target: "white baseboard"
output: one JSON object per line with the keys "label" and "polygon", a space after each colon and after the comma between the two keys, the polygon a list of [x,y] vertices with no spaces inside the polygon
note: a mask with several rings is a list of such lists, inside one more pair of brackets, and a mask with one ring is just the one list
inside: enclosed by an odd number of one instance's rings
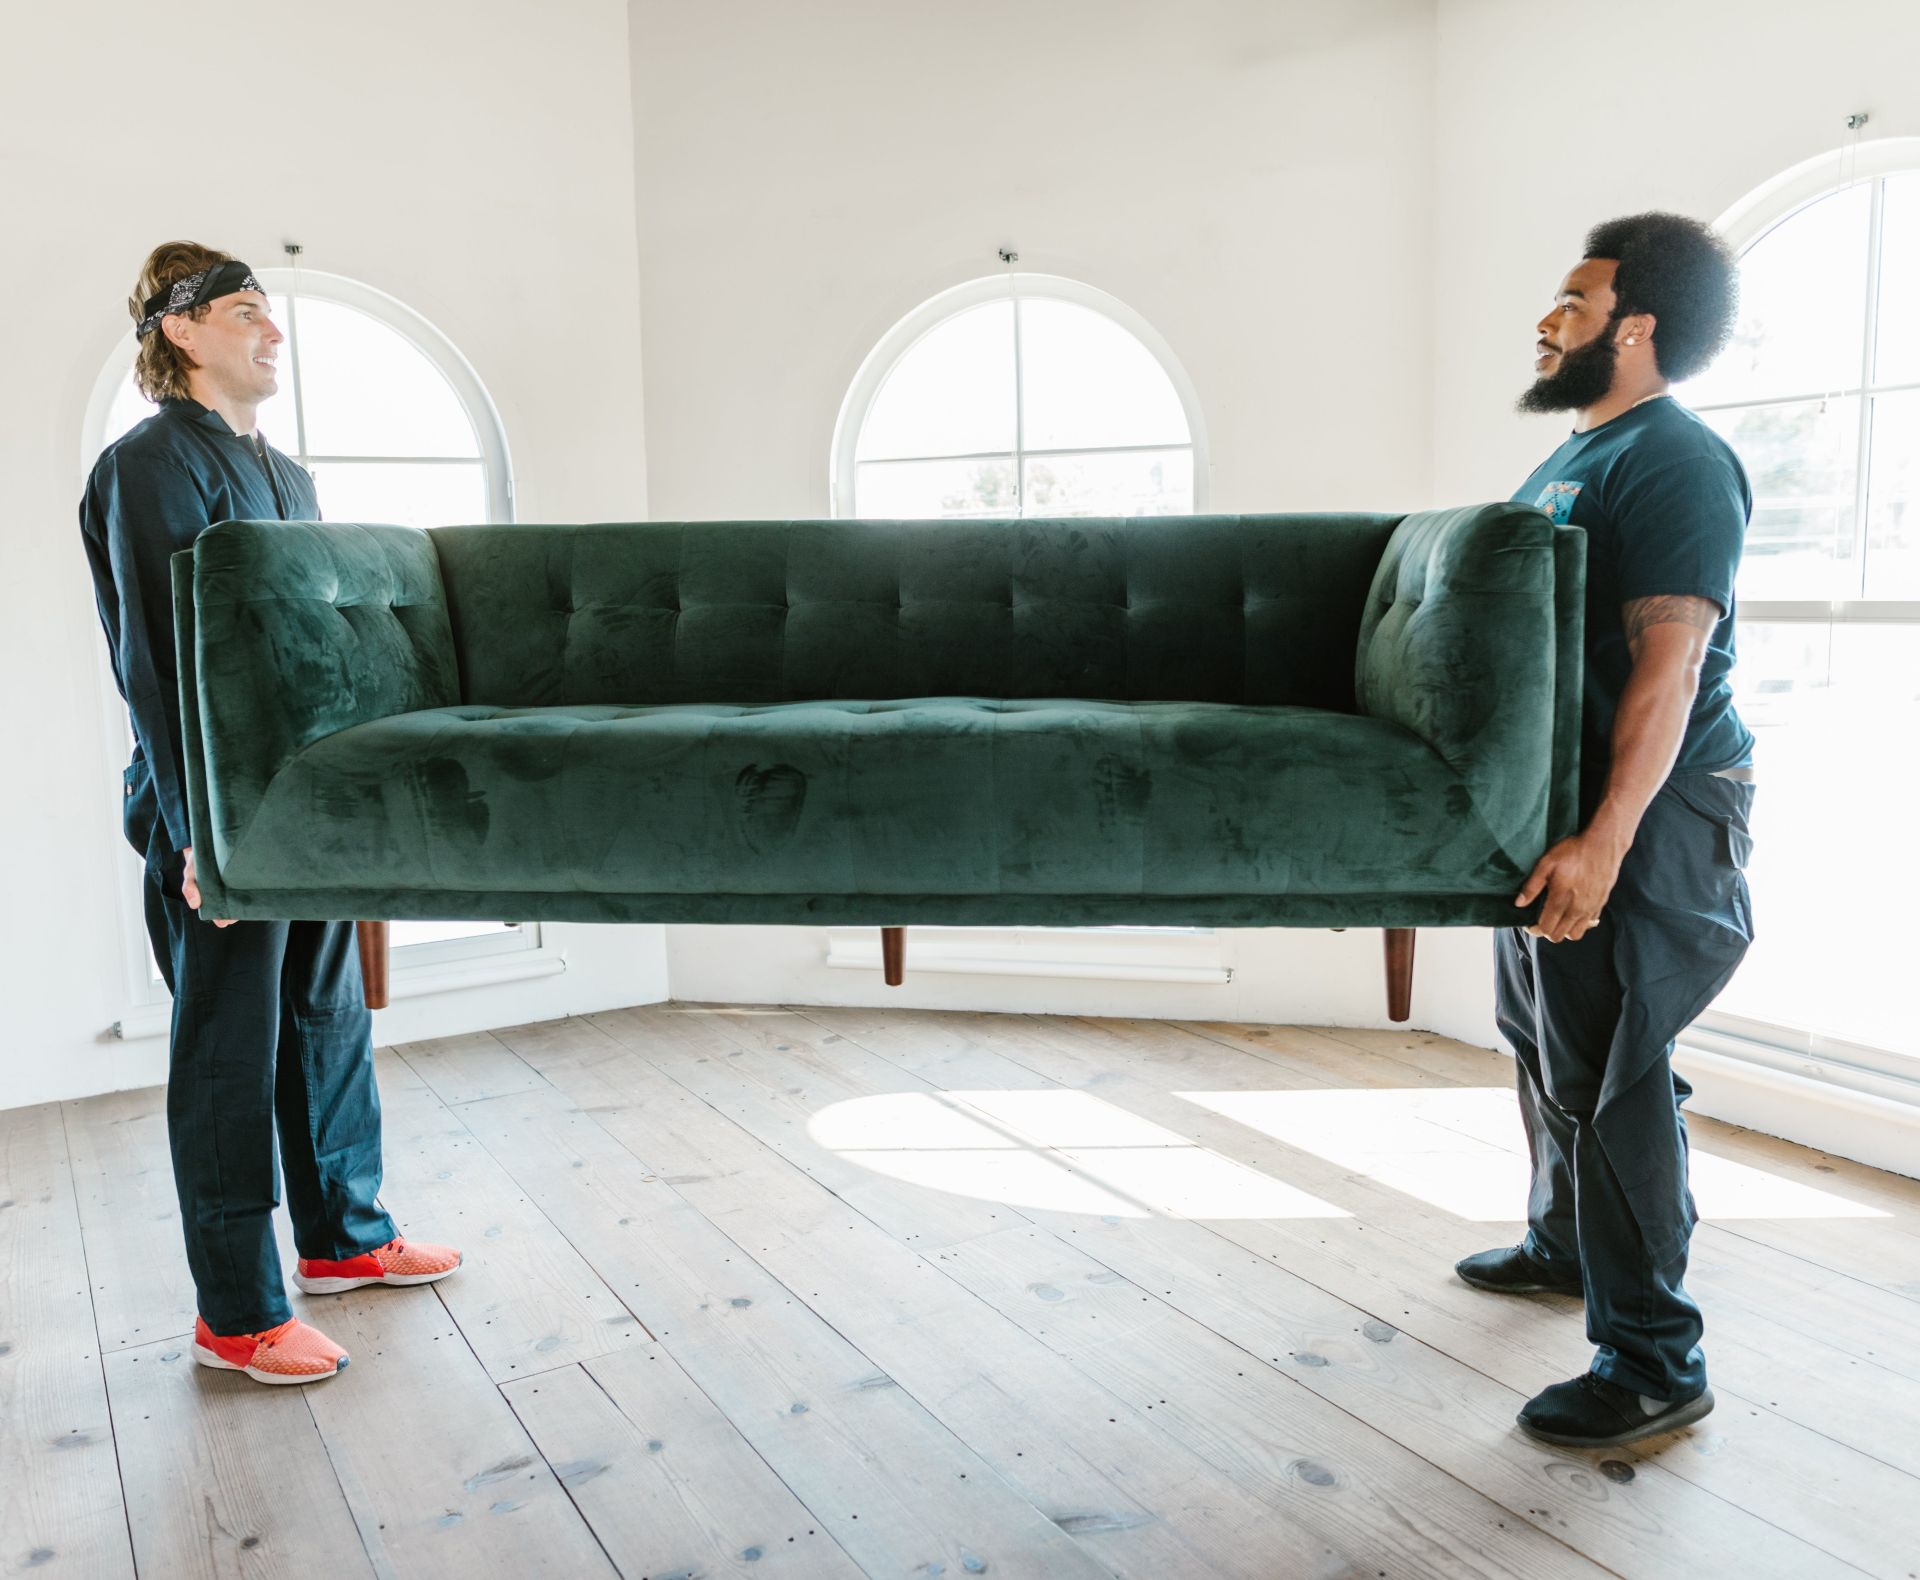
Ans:
{"label": "white baseboard", "polygon": [[[1221,939],[1216,932],[1106,930],[1077,932],[1047,928],[959,928],[916,926],[907,930],[905,967],[910,972],[1115,979],[1226,985],[1234,973],[1223,959]],[[824,960],[829,967],[878,971],[884,966],[878,928],[829,928]]]}
{"label": "white baseboard", "polygon": [[1686,1109],[1895,1173],[1920,1179],[1920,1081],[1777,1052],[1727,1051],[1729,1040],[1697,1026],[1677,1047],[1673,1065],[1696,1089]]}

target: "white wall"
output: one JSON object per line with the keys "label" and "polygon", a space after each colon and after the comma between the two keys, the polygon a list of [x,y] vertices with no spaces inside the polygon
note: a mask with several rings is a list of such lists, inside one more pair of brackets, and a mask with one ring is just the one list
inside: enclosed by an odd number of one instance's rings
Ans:
{"label": "white wall", "polygon": [[[908,928],[902,984],[888,988],[877,969],[859,971],[826,964],[829,929],[674,925],[667,928],[672,997],[689,1002],[862,1004],[901,1007],[1198,1019],[1339,1026],[1387,1026],[1383,936],[1379,929],[1220,929],[1219,958],[1232,980],[1217,984],[1063,976],[965,974],[915,968],[919,957],[948,948],[931,928]],[[1494,1047],[1491,994],[1493,943],[1489,930],[1427,929],[1418,934],[1410,1025]],[[1021,944],[1001,943],[1004,956],[1052,958],[1071,951],[1049,950],[1029,934]],[[873,948],[877,930],[833,929]],[[1128,940],[1112,946],[1115,956],[1129,953]]]}
{"label": "white wall", "polygon": [[[0,918],[0,1107],[140,1085],[165,1078],[166,1038],[119,1042],[105,1030],[128,1011],[131,989],[118,908],[136,887],[140,865],[119,834],[122,738],[75,514],[87,466],[80,439],[88,395],[106,359],[132,331],[123,305],[147,250],[164,239],[197,238],[261,266],[281,264],[284,239],[304,244],[304,265],[366,281],[410,304],[460,345],[494,396],[514,450],[521,520],[640,519],[646,512],[627,16],[622,0],[581,0],[540,8],[499,0],[254,8],[229,17],[186,16],[115,0],[85,7],[41,8],[7,28],[8,92],[0,100],[0,211],[9,216],[7,315],[13,375],[0,384],[7,576],[0,586],[0,682],[5,706],[0,811],[8,901]],[[399,1001],[375,1017],[378,1042],[662,998],[666,969],[660,928],[552,927],[569,969],[531,983]]]}
{"label": "white wall", "polygon": [[1839,0],[1814,8],[1795,0],[1615,0],[1599,11],[1564,0],[1445,0],[1438,7],[1432,272],[1434,490],[1444,499],[1508,494],[1565,435],[1566,418],[1513,416],[1512,401],[1531,380],[1534,330],[1591,224],[1658,206],[1713,220],[1748,193],[1790,166],[1833,149],[1852,140],[1845,119],[1856,110],[1871,113],[1863,138],[1920,133],[1920,8],[1905,0]]}
{"label": "white wall", "polygon": [[[940,289],[1002,268],[996,249],[1014,247],[1020,269],[1071,276],[1119,296],[1164,335],[1197,387],[1212,449],[1210,509],[1418,508],[1431,494],[1428,300],[1434,19],[1429,0],[1342,4],[1237,0],[1174,7],[1155,0],[993,0],[965,7],[905,7],[878,0],[801,5],[634,0],[636,158],[653,510],[659,518],[827,516],[829,447],[840,402],[865,355],[894,322]],[[1372,1024],[1385,1017],[1379,932],[1235,932],[1236,979],[1225,987],[933,975],[909,970],[901,988],[824,965],[825,930],[669,927],[672,989],[676,998],[949,1005]],[[1421,935],[1415,1011],[1418,1024],[1491,1043],[1490,934],[1434,931]]]}
{"label": "white wall", "polygon": [[1175,7],[1156,0],[993,0],[952,8],[846,0],[800,6],[765,0],[633,0],[635,131],[653,509],[663,519],[829,514],[828,451],[838,405],[863,357],[894,322],[942,287],[1003,269],[996,249],[1013,245],[1021,269],[1075,276],[1124,299],[1166,337],[1197,385],[1214,449],[1212,507],[1225,511],[1417,505],[1428,488],[1426,282],[1433,25],[1429,0],[1223,0]]}

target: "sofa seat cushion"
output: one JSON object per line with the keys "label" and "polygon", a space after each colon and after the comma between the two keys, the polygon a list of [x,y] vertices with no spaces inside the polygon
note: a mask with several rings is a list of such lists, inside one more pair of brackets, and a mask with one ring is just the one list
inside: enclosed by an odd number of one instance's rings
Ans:
{"label": "sofa seat cushion", "polygon": [[950,696],[773,704],[447,706],[376,719],[316,740],[282,768],[223,861],[225,883],[236,890],[374,887],[434,890],[622,893],[1178,895],[1515,892],[1525,875],[1477,816],[1470,792],[1441,758],[1405,727],[1380,719],[1297,706]]}

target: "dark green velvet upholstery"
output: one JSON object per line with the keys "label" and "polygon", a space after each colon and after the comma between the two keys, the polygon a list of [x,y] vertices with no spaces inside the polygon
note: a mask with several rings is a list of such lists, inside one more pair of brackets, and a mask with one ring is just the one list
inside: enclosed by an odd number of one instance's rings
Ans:
{"label": "dark green velvet upholstery", "polygon": [[[222,864],[277,776],[304,748],[354,724],[454,702],[459,695],[452,644],[436,558],[428,534],[404,528],[266,521],[218,523],[175,558],[176,600],[181,560],[193,559],[195,634],[189,669],[180,671],[184,702],[188,674],[197,675],[206,758],[218,767],[207,789],[213,841],[188,791],[198,868],[210,851]],[[196,756],[182,715],[189,763]]]}
{"label": "dark green velvet upholstery", "polygon": [[1551,752],[1556,682],[1553,527],[1543,514],[1525,506],[1427,512],[1404,521],[1384,552],[1366,602],[1358,644],[1355,697],[1361,712],[1402,725],[1438,754],[1466,790],[1472,806],[1505,850],[1529,855],[1521,877],[1540,852],[1553,774]]}
{"label": "dark green velvet upholstery", "polygon": [[1528,507],[1495,505],[1401,517],[1324,515],[941,522],[840,521],[404,528],[268,522],[221,522],[173,560],[190,802],[206,914],[245,917],[428,917],[711,922],[1422,926],[1513,922],[1512,894],[1549,840],[1572,830],[1584,537]]}
{"label": "dark green velvet upholstery", "polygon": [[1365,595],[1397,518],[1306,515],[1103,520],[728,522],[557,527],[481,526],[435,529],[465,701],[515,706],[587,703],[772,702],[949,695],[1184,700],[1353,709],[1353,657]]}

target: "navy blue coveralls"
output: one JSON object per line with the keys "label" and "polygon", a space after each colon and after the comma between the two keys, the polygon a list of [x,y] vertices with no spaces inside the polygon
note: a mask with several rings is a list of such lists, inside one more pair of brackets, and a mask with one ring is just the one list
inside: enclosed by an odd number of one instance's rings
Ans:
{"label": "navy blue coveralls", "polygon": [[165,400],[158,411],[101,452],[78,510],[101,621],[137,741],[124,777],[123,832],[143,861],[146,929],[173,998],[167,1106],[170,1145],[184,1236],[201,1316],[218,1336],[262,1331],[291,1317],[272,1222],[283,1174],[296,1247],[303,1258],[345,1259],[395,1239],[399,1230],[376,1199],[382,1176],[380,1109],[353,922],[241,920],[219,929],[183,899],[184,851],[189,844],[169,556],[221,519],[320,519],[312,479],[298,463],[254,436],[236,435],[220,414],[192,400]]}
{"label": "navy blue coveralls", "polygon": [[1685,1102],[1693,1088],[1670,1064],[1676,1040],[1729,982],[1755,936],[1748,885],[1753,739],[1733,709],[1734,583],[1752,502],[1738,456],[1703,421],[1666,396],[1568,439],[1513,497],[1587,530],[1586,658],[1579,821],[1586,828],[1604,793],[1617,703],[1632,666],[1620,607],[1629,600],[1666,595],[1706,597],[1720,608],[1676,765],[1648,806],[1598,924],[1577,940],[1549,942],[1512,927],[1496,934],[1496,1019],[1516,1055],[1518,1093],[1533,1166],[1525,1250],[1566,1277],[1583,1279],[1593,1372],[1649,1397],[1669,1401],[1693,1398],[1706,1387],[1702,1314],[1683,1284],[1697,1208],[1689,1184]]}

